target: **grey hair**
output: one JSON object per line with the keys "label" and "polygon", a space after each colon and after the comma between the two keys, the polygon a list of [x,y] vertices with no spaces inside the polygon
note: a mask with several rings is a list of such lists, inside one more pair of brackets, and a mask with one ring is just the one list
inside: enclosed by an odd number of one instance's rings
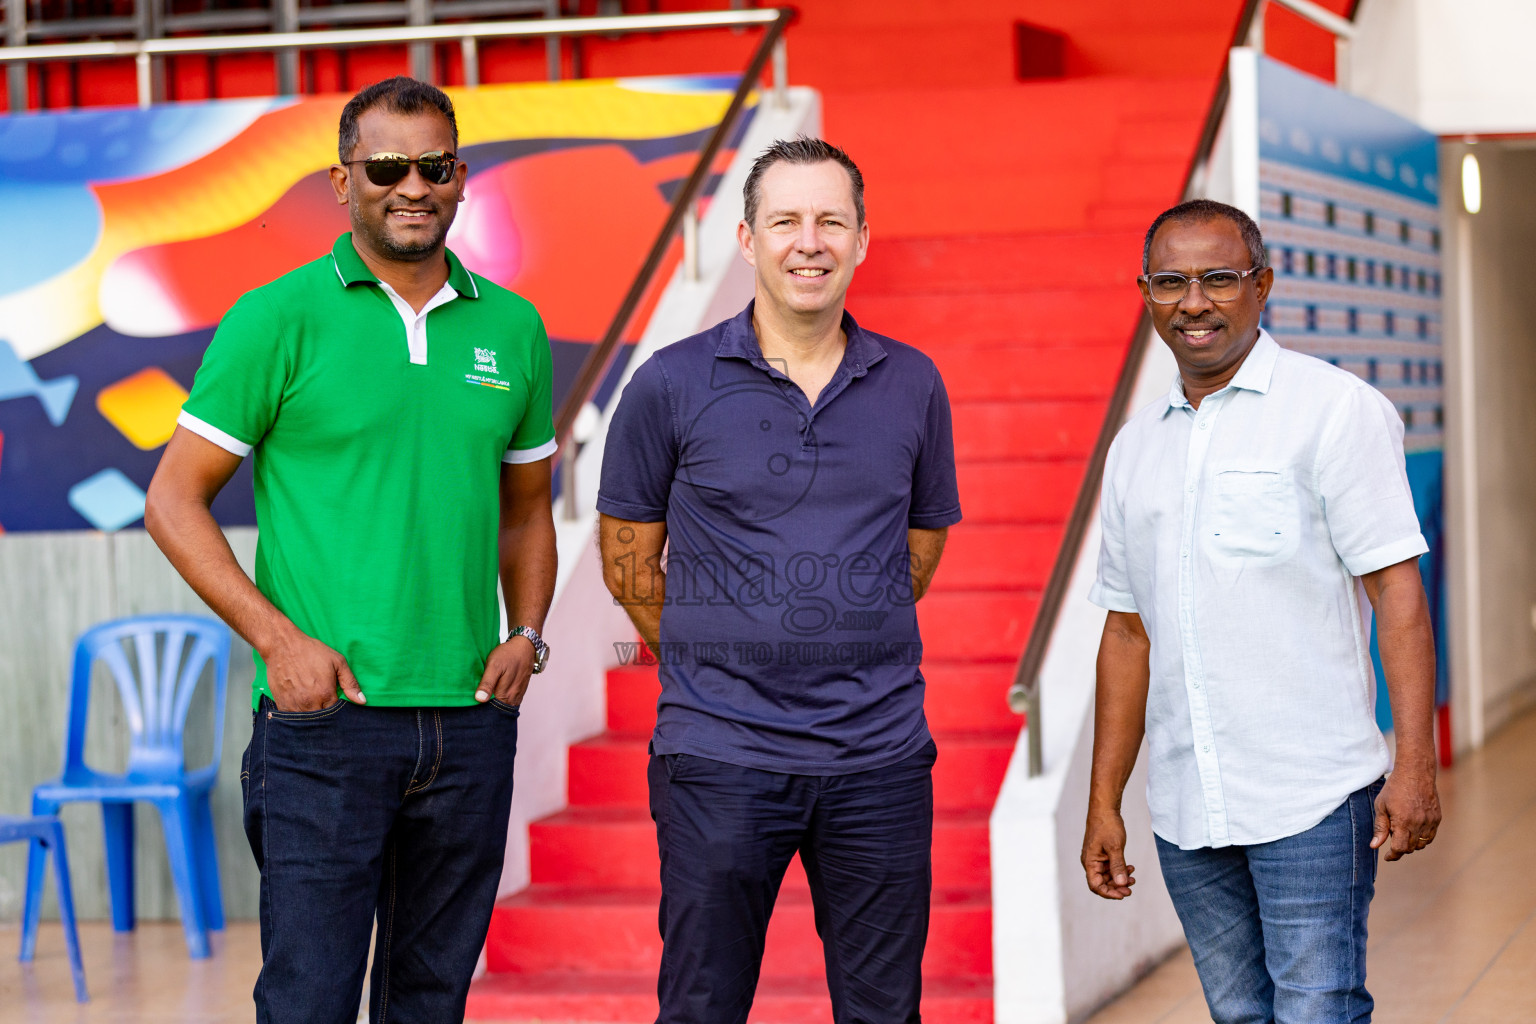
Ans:
{"label": "grey hair", "polygon": [[1248,250],[1252,268],[1268,267],[1268,255],[1259,227],[1246,213],[1235,207],[1209,199],[1194,199],[1165,210],[1152,223],[1145,236],[1141,271],[1146,274],[1150,268],[1150,252],[1155,235],[1167,221],[1184,222],[1224,219],[1236,225]]}

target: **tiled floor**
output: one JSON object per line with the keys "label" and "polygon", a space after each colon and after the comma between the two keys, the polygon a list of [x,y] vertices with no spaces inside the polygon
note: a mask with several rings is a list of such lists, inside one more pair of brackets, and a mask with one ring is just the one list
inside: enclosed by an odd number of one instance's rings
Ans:
{"label": "tiled floor", "polygon": [[[1536,711],[1500,731],[1483,751],[1463,759],[1440,779],[1446,819],[1434,846],[1401,862],[1382,865],[1371,919],[1370,982],[1381,1024],[1512,1024],[1536,1020],[1536,880],[1531,851],[1536,849]],[[178,924],[146,923],[134,934],[116,937],[105,923],[91,922],[81,926],[93,1002],[83,1007],[74,1004],[61,934],[56,924],[44,927],[36,963],[24,967],[13,960],[16,927],[0,927],[0,1024],[229,1024],[251,1020],[250,991],[259,959],[256,925],[238,922],[216,940],[216,956],[201,962],[188,961]],[[1209,1020],[1187,951],[1176,955],[1086,1024],[1206,1024]]]}
{"label": "tiled floor", "polygon": [[[1368,985],[1377,1002],[1375,1019],[1386,1024],[1509,1024],[1536,1021],[1536,874],[1531,853],[1536,847],[1536,711],[1502,729],[1484,749],[1441,774],[1440,789],[1445,819],[1434,846],[1400,861],[1381,864],[1370,923]],[[1210,1024],[1187,948],[1165,962],[1133,989],[1088,1020],[1087,1024]]]}

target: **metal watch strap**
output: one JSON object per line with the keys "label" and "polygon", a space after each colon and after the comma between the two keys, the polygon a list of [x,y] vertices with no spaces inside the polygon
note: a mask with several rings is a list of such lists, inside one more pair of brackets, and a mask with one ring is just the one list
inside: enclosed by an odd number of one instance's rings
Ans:
{"label": "metal watch strap", "polygon": [[549,648],[537,631],[531,627],[519,625],[511,629],[506,637],[508,641],[517,636],[522,636],[530,641],[535,650],[536,659],[532,671],[536,674],[543,671],[547,663]]}

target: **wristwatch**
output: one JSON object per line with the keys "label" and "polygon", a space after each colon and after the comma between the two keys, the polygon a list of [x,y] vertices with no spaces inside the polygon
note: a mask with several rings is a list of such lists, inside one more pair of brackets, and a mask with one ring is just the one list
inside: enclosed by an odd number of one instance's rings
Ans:
{"label": "wristwatch", "polygon": [[514,636],[522,636],[529,640],[535,651],[535,660],[532,672],[536,674],[542,672],[546,666],[549,654],[549,648],[538,632],[531,627],[520,625],[510,630],[506,638],[509,642]]}

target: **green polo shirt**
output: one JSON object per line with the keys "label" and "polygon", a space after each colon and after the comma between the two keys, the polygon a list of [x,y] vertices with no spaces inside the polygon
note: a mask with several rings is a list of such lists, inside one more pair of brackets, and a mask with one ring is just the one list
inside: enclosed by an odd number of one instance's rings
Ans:
{"label": "green polo shirt", "polygon": [[[488,655],[499,641],[498,567],[499,479],[503,462],[533,462],[554,453],[550,347],[541,319],[530,302],[466,270],[450,251],[448,284],[419,317],[372,274],[344,233],[329,254],[241,297],[223,319],[205,355],[179,423],[240,456],[254,453],[254,490],[259,533],[255,585],[302,630],[339,651],[352,667],[370,706],[470,706]],[[258,654],[253,702],[267,692],[266,669]]]}

